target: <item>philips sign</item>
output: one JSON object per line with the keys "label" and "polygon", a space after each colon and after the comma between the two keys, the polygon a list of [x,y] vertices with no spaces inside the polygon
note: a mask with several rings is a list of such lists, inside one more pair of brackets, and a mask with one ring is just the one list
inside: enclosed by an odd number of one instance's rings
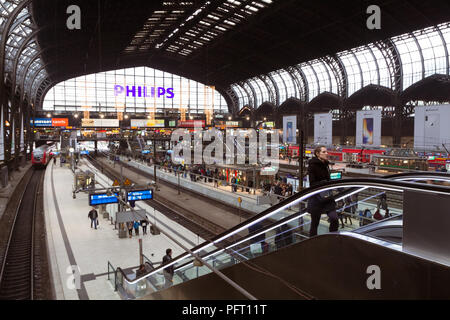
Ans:
{"label": "philips sign", "polygon": [[126,94],[127,97],[131,96],[134,97],[149,97],[154,98],[155,96],[159,98],[164,95],[167,98],[173,98],[174,96],[173,88],[156,87],[136,86],[130,86],[114,85],[114,91],[115,97],[122,94]]}

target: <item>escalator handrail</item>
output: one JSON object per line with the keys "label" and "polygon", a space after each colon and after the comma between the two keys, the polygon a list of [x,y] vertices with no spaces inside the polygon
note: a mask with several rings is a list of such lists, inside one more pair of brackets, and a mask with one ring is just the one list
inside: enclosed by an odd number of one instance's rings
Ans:
{"label": "escalator handrail", "polygon": [[391,179],[398,180],[396,179],[406,177],[404,178],[412,177],[410,178],[419,177],[429,177],[431,178],[436,177],[447,178],[450,182],[450,173],[436,172],[410,172],[406,173],[402,173],[385,176],[386,179]]}
{"label": "escalator handrail", "polygon": [[[299,218],[307,213],[300,211],[295,213],[273,223],[258,230],[256,235],[252,234],[246,236],[239,240],[239,244],[240,243],[247,241],[255,237],[260,234],[267,232],[269,230],[274,229],[286,223]],[[344,198],[348,196],[348,194],[353,194],[355,190],[361,190],[367,188],[351,188],[342,192],[339,192],[332,197],[333,200],[340,199]],[[217,252],[226,250],[236,245],[236,242],[226,247],[220,247],[213,251],[209,252],[204,256],[202,256],[203,259],[207,259],[210,256],[217,254]],[[192,260],[178,266],[175,270],[183,269],[186,265],[192,264]],[[387,219],[391,219],[396,217],[391,217]]]}
{"label": "escalator handrail", "polygon": [[[196,253],[241,231],[247,228],[255,223],[263,220],[281,210],[288,207],[292,206],[295,201],[299,202],[311,196],[327,190],[352,186],[356,188],[361,187],[367,187],[392,188],[389,190],[400,191],[409,190],[435,193],[450,195],[450,187],[439,186],[426,184],[420,184],[393,180],[389,180],[382,178],[355,178],[353,179],[347,179],[336,181],[329,181],[320,183],[312,187],[305,189],[294,195],[267,209],[253,217],[214,237],[214,238],[194,247],[191,251]],[[191,254],[185,252],[175,258],[171,261],[156,268],[149,273],[141,277],[130,281],[126,275],[123,277],[131,284],[135,283],[144,278],[154,274],[182,260]],[[281,220],[276,222],[278,224]]]}

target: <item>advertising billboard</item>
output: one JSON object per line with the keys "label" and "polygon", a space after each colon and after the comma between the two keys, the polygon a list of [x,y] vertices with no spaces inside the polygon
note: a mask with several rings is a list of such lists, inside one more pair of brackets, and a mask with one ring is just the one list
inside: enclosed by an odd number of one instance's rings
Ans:
{"label": "advertising billboard", "polygon": [[414,127],[414,148],[418,150],[442,150],[444,145],[448,150],[450,147],[450,126],[441,120],[446,119],[450,119],[450,105],[437,105],[433,106],[415,106]]}
{"label": "advertising billboard", "polygon": [[205,127],[205,120],[186,120],[184,121],[178,121],[178,127]]}
{"label": "advertising billboard", "polygon": [[[52,118],[35,118],[34,122],[34,126],[37,127],[52,127]],[[31,118],[30,123],[32,125],[33,125],[33,121]]]}
{"label": "advertising billboard", "polygon": [[82,121],[82,127],[119,127],[119,120],[117,119],[89,119],[83,118]]}
{"label": "advertising billboard", "polygon": [[[35,127],[67,127],[69,124],[68,118],[36,118],[35,121]],[[30,124],[33,125],[33,119],[30,119]]]}
{"label": "advertising billboard", "polygon": [[332,145],[332,113],[319,113],[314,115],[314,143],[324,145]]}
{"label": "advertising billboard", "polygon": [[296,139],[297,121],[297,117],[295,116],[284,116],[283,119],[283,142],[285,143],[292,144],[296,144]]}
{"label": "advertising billboard", "polygon": [[55,127],[59,126],[62,127],[67,127],[69,124],[68,118],[52,118],[52,126]]}
{"label": "advertising billboard", "polygon": [[165,126],[165,120],[163,119],[156,119],[152,120],[144,119],[131,119],[130,124],[131,127],[138,127],[136,128],[145,127],[160,127],[164,128]]}
{"label": "advertising billboard", "polygon": [[381,110],[368,110],[366,111],[357,111],[356,128],[356,145],[362,146],[375,147],[379,147],[381,144]]}

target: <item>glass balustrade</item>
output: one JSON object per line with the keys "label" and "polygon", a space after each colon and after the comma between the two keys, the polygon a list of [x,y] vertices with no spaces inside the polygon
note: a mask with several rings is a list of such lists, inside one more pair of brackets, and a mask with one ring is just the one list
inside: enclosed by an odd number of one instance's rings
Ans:
{"label": "glass balustrade", "polygon": [[[339,218],[339,231],[352,231],[385,219],[401,219],[403,212],[403,192],[408,189],[432,192],[433,185],[396,181],[388,181],[381,179],[350,179],[326,184],[305,190],[225,232],[215,238],[210,242],[206,242],[191,250],[201,257],[202,261],[196,261],[195,257],[188,253],[174,259],[171,263],[174,267],[175,272],[172,281],[174,286],[197,278],[212,272],[203,262],[218,270],[231,266],[280,249],[293,244],[309,239],[311,220],[306,203],[313,197],[318,197],[319,192],[328,190],[336,204],[336,208]],[[130,296],[139,297],[149,293],[167,288],[163,270],[168,265],[163,265],[150,272],[145,278],[136,280],[129,277],[117,276],[117,282]],[[318,229],[318,235],[329,233],[329,224],[327,215],[323,214]],[[295,204],[299,205],[299,211],[286,211],[285,209]],[[140,289],[138,284],[145,279],[147,285],[145,290]],[[450,187],[437,187],[443,189],[439,192],[450,193]]]}

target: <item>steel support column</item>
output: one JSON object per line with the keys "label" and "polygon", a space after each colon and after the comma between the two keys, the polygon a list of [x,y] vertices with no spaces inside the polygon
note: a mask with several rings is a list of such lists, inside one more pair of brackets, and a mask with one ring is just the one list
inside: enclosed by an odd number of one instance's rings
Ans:
{"label": "steel support column", "polygon": [[[4,107],[4,119],[10,121],[9,114],[10,111],[7,102],[5,83],[4,84],[5,77],[4,73],[5,69],[6,47],[7,42],[9,38],[9,34],[11,29],[15,24],[14,23],[17,17],[22,10],[32,2],[32,0],[22,0],[12,12],[8,18],[3,29],[0,46],[0,103],[2,103]],[[11,133],[12,125],[10,125],[9,135],[7,129],[5,126],[4,135],[5,157],[5,162],[9,162],[11,158],[11,146],[12,141],[10,133]],[[13,104],[14,97],[11,97],[11,104]]]}

